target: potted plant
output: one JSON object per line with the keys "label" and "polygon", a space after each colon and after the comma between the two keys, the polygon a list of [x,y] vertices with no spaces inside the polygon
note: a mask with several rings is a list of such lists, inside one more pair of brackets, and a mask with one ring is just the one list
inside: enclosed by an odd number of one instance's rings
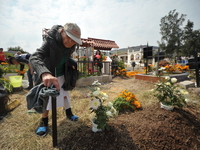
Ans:
{"label": "potted plant", "polygon": [[154,95],[158,100],[161,104],[161,108],[164,108],[168,110],[172,110],[174,107],[175,106],[179,106],[177,107],[182,108],[186,103],[184,94],[183,89],[182,89],[176,84],[177,80],[176,78],[172,78],[166,77],[166,78],[159,81],[160,82],[155,84],[156,88],[153,90],[154,94]]}
{"label": "potted plant", "polygon": [[93,113],[95,114],[93,119],[92,120],[93,128],[92,126],[92,131],[94,132],[103,131],[104,129],[109,130],[108,122],[110,118],[116,117],[118,113],[111,102],[108,102],[106,106],[104,103],[106,99],[107,100],[108,99],[108,95],[100,90],[99,86],[102,84],[97,81],[99,80],[92,82],[92,87],[90,87],[91,91],[92,92],[87,95],[92,98],[90,103],[91,107],[90,106],[91,113]]}

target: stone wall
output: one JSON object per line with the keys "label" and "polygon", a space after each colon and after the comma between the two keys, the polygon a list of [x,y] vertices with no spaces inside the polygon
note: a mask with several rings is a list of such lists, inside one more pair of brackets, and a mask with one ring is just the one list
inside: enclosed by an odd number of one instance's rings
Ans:
{"label": "stone wall", "polygon": [[[160,78],[156,76],[152,75],[138,74],[136,76],[135,74],[135,79],[144,80],[153,82],[157,82]],[[169,75],[170,78],[176,78],[177,80],[177,82],[184,81],[184,80],[188,80],[188,73],[181,73],[183,74],[179,74]],[[161,78],[165,78],[167,76],[161,76]]]}
{"label": "stone wall", "polygon": [[97,76],[83,77],[79,79],[78,80],[76,84],[76,87],[80,87],[92,85],[92,83],[96,80],[97,80],[101,83],[107,83],[112,81],[112,75],[104,75],[100,76]]}

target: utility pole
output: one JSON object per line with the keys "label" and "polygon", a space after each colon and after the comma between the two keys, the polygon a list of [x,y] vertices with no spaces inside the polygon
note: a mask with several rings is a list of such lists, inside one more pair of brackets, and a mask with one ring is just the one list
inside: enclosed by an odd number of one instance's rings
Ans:
{"label": "utility pole", "polygon": [[200,86],[199,83],[199,64],[200,62],[198,60],[197,50],[195,47],[195,65],[196,79],[196,83],[198,88]]}
{"label": "utility pole", "polygon": [[147,45],[146,56],[146,75],[148,71],[147,72],[148,68],[148,43],[147,41]]}

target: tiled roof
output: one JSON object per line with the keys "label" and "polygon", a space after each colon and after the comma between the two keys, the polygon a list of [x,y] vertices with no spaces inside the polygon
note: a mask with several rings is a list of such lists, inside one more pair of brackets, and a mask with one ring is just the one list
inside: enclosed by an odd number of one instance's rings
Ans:
{"label": "tiled roof", "polygon": [[[93,49],[106,50],[111,50],[113,48],[119,48],[119,47],[115,42],[115,41],[101,39],[91,38],[86,39],[82,38],[81,37],[82,43],[83,44],[79,46],[84,47],[89,47],[91,46],[95,48]],[[46,35],[49,29],[43,28],[42,31],[42,35],[44,38],[44,35]]]}
{"label": "tiled roof", "polygon": [[82,38],[81,37],[82,43],[83,44],[79,46],[83,47],[87,47],[91,46],[95,48],[93,49],[106,50],[111,50],[113,48],[119,48],[119,47],[115,42],[115,41],[101,39],[91,38],[86,39]]}

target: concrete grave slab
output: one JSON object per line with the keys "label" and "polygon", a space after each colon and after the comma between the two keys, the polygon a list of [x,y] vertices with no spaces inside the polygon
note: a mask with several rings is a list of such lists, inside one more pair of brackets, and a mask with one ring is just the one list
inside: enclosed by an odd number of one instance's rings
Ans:
{"label": "concrete grave slab", "polygon": [[191,81],[182,81],[184,82],[180,82],[179,84],[182,88],[187,89],[193,87],[195,87],[195,83]]}

